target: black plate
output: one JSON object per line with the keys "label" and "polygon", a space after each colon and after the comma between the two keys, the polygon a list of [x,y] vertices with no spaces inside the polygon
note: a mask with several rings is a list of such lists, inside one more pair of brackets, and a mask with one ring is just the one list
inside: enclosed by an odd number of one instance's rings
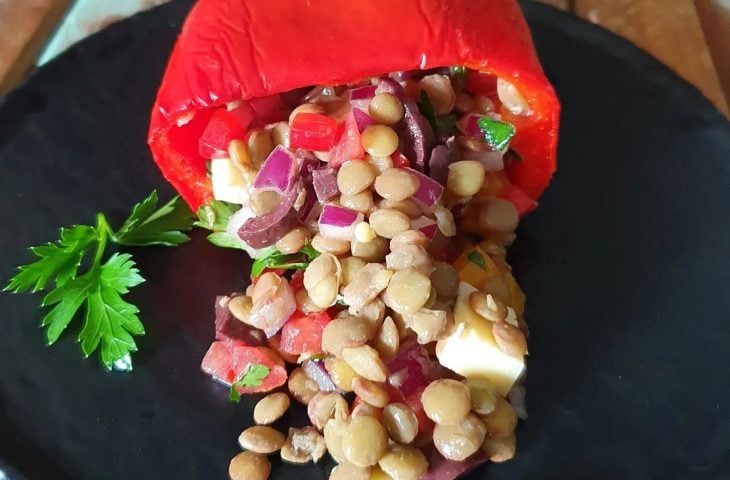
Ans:
{"label": "black plate", "polygon": [[[560,168],[539,209],[524,222],[512,253],[520,280],[529,297],[527,317],[532,329],[528,398],[531,419],[518,427],[518,458],[505,465],[482,467],[471,478],[509,479],[730,478],[730,132],[727,122],[697,91],[625,41],[549,8],[530,3],[524,5],[547,73],[554,82],[564,106],[560,151]],[[236,437],[250,419],[250,407],[229,404],[226,389],[211,382],[198,369],[212,335],[212,302],[215,294],[243,288],[247,269],[243,255],[213,248],[198,234],[190,245],[175,249],[143,249],[133,252],[148,282],[130,295],[141,308],[148,334],[139,341],[136,370],[130,375],[104,373],[96,359],[82,360],[72,334],[52,348],[44,348],[36,297],[0,295],[0,455],[31,479],[224,478],[228,461],[238,450]],[[0,108],[0,256],[0,280],[4,285],[16,265],[29,259],[25,247],[52,239],[57,226],[90,221],[98,209],[117,219],[154,187],[171,194],[150,159],[145,142],[148,113],[171,46],[190,2],[182,0],[115,26],[85,42],[39,72]],[[318,478],[316,468],[275,467],[275,478]],[[301,411],[287,421],[302,423]]]}

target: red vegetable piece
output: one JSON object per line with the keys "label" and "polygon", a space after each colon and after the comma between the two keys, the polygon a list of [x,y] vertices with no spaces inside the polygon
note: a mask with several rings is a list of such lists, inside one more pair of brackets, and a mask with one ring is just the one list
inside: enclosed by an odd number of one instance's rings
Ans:
{"label": "red vegetable piece", "polygon": [[466,89],[471,93],[484,95],[491,98],[497,96],[497,76],[485,73],[474,71],[469,71],[467,74],[467,84]]}
{"label": "red vegetable piece", "polygon": [[395,151],[391,156],[392,163],[394,168],[406,168],[410,167],[410,161],[399,151]]}
{"label": "red vegetable piece", "polygon": [[421,401],[421,395],[427,386],[428,385],[423,385],[409,395],[405,397],[404,402],[406,404],[412,409],[418,421],[419,431],[421,433],[431,433],[434,427],[434,423],[426,414]]}
{"label": "red vegetable piece", "polygon": [[537,206],[537,202],[530,197],[518,187],[514,185],[507,185],[502,188],[498,195],[500,197],[514,204],[520,216],[521,217],[534,210]]}
{"label": "red vegetable piece", "polygon": [[223,108],[219,108],[212,115],[204,131],[199,140],[199,154],[204,158],[224,158],[228,156],[228,146],[232,140],[239,139],[243,139],[245,135],[245,131],[238,117],[232,113]]}
{"label": "red vegetable piece", "polygon": [[[510,180],[535,200],[547,185],[554,171],[560,108],[558,101],[539,64],[527,25],[515,0],[448,0],[449,15],[444,15],[444,0],[420,0],[418,15],[414,15],[411,3],[385,0],[322,0],[314,3],[286,0],[255,2],[220,0],[199,0],[189,14],[172,54],[152,112],[148,141],[155,161],[167,178],[195,211],[213,197],[205,166],[206,158],[198,153],[198,143],[212,109],[234,101],[242,101],[244,105],[254,100],[312,85],[338,85],[357,82],[368,76],[394,71],[431,68],[446,65],[459,65],[503,78],[513,84],[529,102],[530,114],[521,116],[505,115],[505,120],[515,124],[518,133],[510,145],[525,158],[506,167]],[[345,26],[351,20],[374,28],[334,28],[325,35],[311,35],[312,29],[323,24]],[[417,32],[425,30],[440,32],[436,36],[406,35],[402,32]]]}
{"label": "red vegetable piece", "polygon": [[291,279],[289,282],[290,286],[295,293],[303,288],[303,282],[304,270],[296,270],[292,275]]}
{"label": "red vegetable piece", "polygon": [[317,354],[322,353],[321,341],[324,328],[331,320],[330,316],[325,312],[309,314],[309,316],[297,310],[282,328],[280,346],[281,350],[287,353],[299,355],[304,353],[311,354]]}
{"label": "red vegetable piece", "polygon": [[237,387],[238,393],[243,394],[267,392],[284,384],[287,379],[287,374],[283,360],[271,349],[264,347],[237,346],[233,348],[231,353],[232,367],[235,373],[234,379],[239,379],[244,375],[252,365],[264,365],[270,369],[269,373],[262,381],[260,385],[249,387]]}
{"label": "red vegetable piece", "polygon": [[290,126],[290,142],[292,149],[300,148],[315,151],[329,151],[334,144],[338,133],[338,123],[333,119],[324,115],[312,113],[299,113],[294,118]]}
{"label": "red vegetable piece", "polygon": [[203,372],[211,376],[215,379],[219,381],[230,385],[233,381],[235,377],[235,372],[233,368],[232,357],[232,353],[233,345],[238,342],[229,340],[227,341],[214,341],[209,348],[204,357],[201,363],[201,368]]}
{"label": "red vegetable piece", "polygon": [[339,135],[335,144],[329,153],[329,164],[331,168],[336,168],[346,161],[363,158],[365,153],[362,145],[360,133],[356,119],[352,111],[350,111],[345,118],[340,127]]}

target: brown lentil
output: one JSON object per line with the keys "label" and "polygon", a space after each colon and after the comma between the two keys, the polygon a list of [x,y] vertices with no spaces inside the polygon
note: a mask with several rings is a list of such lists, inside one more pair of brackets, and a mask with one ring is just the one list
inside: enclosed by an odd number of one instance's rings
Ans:
{"label": "brown lentil", "polygon": [[507,307],[500,301],[495,299],[493,295],[478,291],[476,292],[472,292],[469,297],[469,305],[474,312],[490,322],[500,322],[505,320],[507,313]]}
{"label": "brown lentil", "polygon": [[355,195],[369,188],[373,183],[376,176],[375,169],[367,162],[360,160],[351,160],[342,164],[337,175],[337,184],[341,193],[345,195]]}
{"label": "brown lentil", "polygon": [[486,427],[487,434],[493,438],[501,438],[506,436],[513,432],[516,427],[518,420],[517,416],[511,404],[505,398],[498,397],[495,405],[495,409],[489,414],[479,416]]}
{"label": "brown lentil", "polygon": [[356,311],[375,299],[387,287],[393,275],[392,271],[385,269],[380,263],[368,263],[357,272],[351,281],[343,291],[343,296],[344,302]]}
{"label": "brown lentil", "polygon": [[311,243],[312,247],[320,253],[330,253],[334,255],[341,255],[347,253],[350,249],[350,242],[345,240],[334,239],[317,234],[312,239]]}
{"label": "brown lentil", "polygon": [[333,392],[319,392],[309,401],[307,411],[311,424],[319,430],[323,429],[325,424],[332,418],[346,419],[349,415],[349,407],[345,399],[339,393]]}
{"label": "brown lentil", "polygon": [[395,311],[402,314],[409,313],[414,313],[424,306],[430,296],[431,290],[431,283],[429,277],[418,271],[412,268],[396,271],[393,275],[386,290],[387,299],[386,304]]}
{"label": "brown lentil", "polygon": [[390,156],[380,157],[376,157],[366,154],[364,159],[370,163],[375,169],[379,174],[393,167],[392,160]]}
{"label": "brown lentil", "polygon": [[510,296],[509,288],[501,277],[495,276],[485,281],[483,285],[483,290],[485,293],[492,294],[495,298],[495,299],[504,303],[509,302]]}
{"label": "brown lentil", "polygon": [[456,269],[450,264],[445,262],[437,261],[433,263],[434,271],[432,272],[430,277],[432,286],[436,289],[437,296],[449,299],[456,297],[460,281]]}
{"label": "brown lentil", "polygon": [[457,195],[464,197],[469,197],[475,195],[480,189],[483,183],[485,176],[485,172],[484,168],[480,162],[473,160],[465,160],[452,163],[448,168],[447,188]]}
{"label": "brown lentil", "polygon": [[379,460],[378,464],[383,471],[393,480],[418,480],[427,472],[429,465],[422,451],[414,447],[394,444],[386,454]]}
{"label": "brown lentil", "polygon": [[317,383],[307,375],[305,371],[300,367],[298,367],[292,371],[289,377],[287,386],[293,398],[302,404],[307,405],[315,394],[319,392],[319,388]]}
{"label": "brown lentil", "polygon": [[392,250],[386,257],[386,268],[393,270],[404,270],[408,268],[412,268],[426,275],[430,275],[433,271],[433,266],[432,259],[428,252],[421,246],[410,244],[402,246],[395,250]]}
{"label": "brown lentil", "polygon": [[383,422],[391,439],[399,443],[406,444],[412,443],[418,433],[418,421],[416,416],[410,407],[403,403],[390,403],[383,410]]}
{"label": "brown lentil", "polygon": [[394,321],[391,317],[386,317],[381,325],[379,330],[372,342],[372,346],[378,351],[382,359],[386,361],[390,360],[397,354],[400,344],[400,339],[398,329]]}
{"label": "brown lentil", "polygon": [[398,234],[391,239],[390,246],[391,251],[396,251],[407,245],[414,245],[427,248],[430,242],[427,236],[418,230],[408,230]]}
{"label": "brown lentil", "polygon": [[275,146],[278,145],[288,148],[290,147],[290,127],[288,122],[278,122],[271,131],[272,140]]}
{"label": "brown lentil", "polygon": [[453,324],[453,315],[450,311],[442,310],[432,310],[427,308],[423,308],[416,313],[402,315],[407,326],[417,334],[417,340],[419,344],[425,344],[433,342],[442,338],[448,334]]}
{"label": "brown lentil", "polygon": [[423,77],[419,82],[419,88],[426,91],[437,115],[445,115],[451,112],[454,107],[456,99],[451,80],[448,76],[440,74],[433,74]]}
{"label": "brown lentil", "polygon": [[527,352],[527,342],[524,333],[518,328],[506,322],[498,322],[493,324],[492,331],[495,341],[500,349],[505,353],[513,357],[522,358]]}
{"label": "brown lentil", "polygon": [[334,304],[338,293],[341,274],[340,262],[333,254],[323,253],[316,258],[306,267],[303,278],[303,284],[310,298],[314,304],[320,307],[326,308]]}
{"label": "brown lentil", "polygon": [[366,402],[361,401],[354,407],[351,413],[351,418],[355,418],[359,416],[370,416],[379,419],[382,417],[382,409],[376,407]]}
{"label": "brown lentil", "polygon": [[366,263],[362,258],[351,256],[340,258],[341,274],[341,283],[340,281],[341,290],[351,283],[355,275],[360,269],[366,265]]}
{"label": "brown lentil", "polygon": [[380,93],[371,99],[368,110],[371,117],[377,122],[384,125],[393,125],[402,119],[404,114],[404,107],[400,100],[394,95],[390,93]]}
{"label": "brown lentil", "polygon": [[369,345],[363,345],[355,347],[350,347],[342,349],[342,357],[357,374],[369,380],[376,382],[384,382],[386,379],[386,368],[377,351]]}
{"label": "brown lentil", "polygon": [[396,234],[406,231],[410,228],[410,218],[405,214],[397,210],[389,209],[378,209],[371,213],[369,220],[370,225],[376,233],[380,236],[391,240]]}
{"label": "brown lentil", "polygon": [[369,404],[378,408],[383,408],[388,404],[389,398],[388,394],[380,385],[364,378],[357,377],[352,381],[353,392],[361,398],[361,399]]}
{"label": "brown lentil", "polygon": [[495,463],[499,463],[507,461],[514,457],[516,450],[516,437],[514,433],[510,433],[509,435],[499,438],[486,437],[481,447],[484,452],[490,460]]}
{"label": "brown lentil", "polygon": [[463,114],[471,112],[474,110],[474,99],[469,94],[465,93],[459,93],[456,97],[454,108],[457,112]]}
{"label": "brown lentil", "polygon": [[288,121],[291,124],[296,116],[300,113],[324,114],[324,106],[320,104],[314,103],[303,103],[293,109],[289,116]]}
{"label": "brown lentil", "polygon": [[352,382],[356,375],[354,371],[344,360],[338,357],[327,357],[324,361],[325,366],[333,382],[337,388],[346,392],[350,392],[353,390],[352,386]]}
{"label": "brown lentil", "polygon": [[366,152],[373,156],[380,157],[390,156],[397,149],[399,141],[397,134],[392,128],[381,125],[372,125],[365,128],[361,135],[362,145]]}
{"label": "brown lentil", "polygon": [[472,410],[476,413],[483,415],[491,414],[495,409],[500,397],[496,387],[488,380],[480,378],[467,378],[463,381],[470,391],[470,396],[472,404]]}
{"label": "brown lentil", "polygon": [[421,400],[426,415],[432,420],[438,424],[447,425],[455,425],[463,421],[471,409],[471,401],[469,388],[461,382],[450,379],[440,379],[432,382],[428,385],[421,395]]}
{"label": "brown lentil", "polygon": [[387,452],[388,446],[388,440],[385,430],[378,420],[369,416],[361,416],[351,420],[346,428],[342,437],[342,447],[345,458],[351,463],[357,466],[365,467],[375,465],[383,456]]}
{"label": "brown lentil", "polygon": [[285,254],[290,254],[298,252],[304,247],[306,241],[311,238],[311,231],[305,227],[296,227],[276,242],[275,246],[278,251]]}
{"label": "brown lentil", "polygon": [[519,220],[519,216],[516,208],[512,202],[498,198],[488,198],[481,203],[478,220],[480,226],[490,231],[506,234],[511,233],[516,229]]}
{"label": "brown lentil", "polygon": [[470,413],[462,421],[455,425],[442,425],[437,423],[434,429],[433,436],[433,440],[434,444],[441,455],[450,460],[463,461],[477,451],[484,440],[486,431],[485,426],[478,417]]}
{"label": "brown lentil", "polygon": [[258,453],[269,454],[279,450],[284,443],[285,439],[284,435],[280,432],[270,427],[256,425],[248,428],[241,433],[238,439],[239,445],[244,449]]}
{"label": "brown lentil", "polygon": [[448,209],[440,205],[438,205],[434,210],[434,215],[439,231],[446,237],[452,237],[456,235],[456,227],[454,219],[452,212]]}
{"label": "brown lentil", "polygon": [[230,299],[228,303],[228,308],[232,315],[237,319],[247,324],[252,306],[252,301],[251,297],[244,295],[240,295]]}
{"label": "brown lentil", "polygon": [[381,237],[375,237],[372,241],[365,243],[355,240],[351,241],[351,251],[352,255],[363,259],[368,262],[380,262],[384,260],[388,247],[388,241]]}
{"label": "brown lentil", "polygon": [[342,194],[340,197],[340,205],[355,211],[366,214],[372,210],[374,203],[372,193],[370,190],[365,190],[353,195],[348,195]]}
{"label": "brown lentil", "polygon": [[245,451],[238,454],[231,460],[228,471],[230,480],[267,480],[271,472],[271,465],[266,455],[248,451]]}
{"label": "brown lentil", "polygon": [[359,467],[346,462],[337,465],[332,469],[329,476],[329,480],[370,480],[371,476],[371,467]]}
{"label": "brown lentil", "polygon": [[405,169],[399,168],[391,168],[380,174],[376,179],[374,185],[375,191],[382,197],[389,200],[398,201],[407,199],[417,192],[420,184],[419,179]]}
{"label": "brown lentil", "polygon": [[282,417],[290,405],[290,400],[288,394],[281,392],[277,392],[268,395],[258,401],[254,408],[253,415],[254,421],[260,425],[268,425],[273,423],[277,420]]}
{"label": "brown lentil", "polygon": [[367,321],[358,317],[348,315],[344,317],[334,319],[325,326],[322,336],[322,349],[327,352],[341,357],[343,348],[356,347],[364,344],[374,336],[375,332]]}
{"label": "brown lentil", "polygon": [[300,464],[307,463],[311,461],[317,462],[323,457],[327,450],[323,436],[312,427],[298,428],[290,428],[289,433],[284,444],[281,449],[281,456],[282,460],[289,463]]}
{"label": "brown lentil", "polygon": [[343,463],[347,461],[344,454],[342,441],[348,422],[344,420],[335,418],[328,421],[325,425],[323,432],[326,447],[330,455],[339,463]]}
{"label": "brown lentil", "polygon": [[251,207],[256,216],[262,216],[267,214],[273,210],[278,205],[280,198],[277,192],[269,190],[260,190],[251,195]]}
{"label": "brown lentil", "polygon": [[269,155],[273,150],[274,144],[271,133],[265,130],[259,129],[251,132],[248,138],[247,144],[248,156],[251,163],[255,169],[259,169]]}
{"label": "brown lentil", "polygon": [[295,296],[297,304],[298,309],[305,313],[313,313],[320,312],[326,310],[326,307],[320,307],[314,303],[305,289],[301,289],[295,292]]}
{"label": "brown lentil", "polygon": [[257,171],[251,162],[246,144],[243,140],[237,139],[232,141],[229,143],[228,150],[229,156],[232,162],[237,166],[245,180],[250,183],[254,181]]}
{"label": "brown lentil", "polygon": [[383,198],[378,203],[378,207],[380,208],[397,210],[407,215],[412,219],[416,219],[423,215],[423,209],[413,200],[409,198],[402,200],[391,200]]}

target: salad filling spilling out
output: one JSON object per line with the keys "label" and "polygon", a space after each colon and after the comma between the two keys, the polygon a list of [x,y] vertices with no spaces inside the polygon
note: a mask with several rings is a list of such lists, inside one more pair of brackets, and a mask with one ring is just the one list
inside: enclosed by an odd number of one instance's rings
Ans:
{"label": "salad filling spilling out", "polygon": [[[215,299],[215,339],[202,361],[202,370],[230,388],[231,399],[278,390],[262,398],[253,412],[256,425],[242,432],[238,442],[246,451],[230,461],[230,478],[268,478],[271,467],[265,455],[277,452],[290,463],[318,462],[327,451],[338,464],[329,478],[425,479],[450,480],[487,461],[502,462],[514,457],[516,419],[526,417],[523,403],[527,328],[523,315],[525,298],[506,260],[506,249],[513,240],[520,217],[537,207],[533,197],[511,182],[506,170],[523,158],[511,142],[518,132],[519,120],[531,115],[529,104],[514,85],[492,75],[456,66],[426,70],[396,72],[345,85],[321,85],[208,109],[202,119],[208,122],[197,141],[198,154],[206,159],[214,199],[200,207],[201,224],[215,231],[208,238],[217,245],[245,250],[254,260],[247,289]],[[289,429],[286,435],[270,427],[290,407],[290,398],[306,406],[312,426]],[[179,118],[179,125],[199,119]]]}

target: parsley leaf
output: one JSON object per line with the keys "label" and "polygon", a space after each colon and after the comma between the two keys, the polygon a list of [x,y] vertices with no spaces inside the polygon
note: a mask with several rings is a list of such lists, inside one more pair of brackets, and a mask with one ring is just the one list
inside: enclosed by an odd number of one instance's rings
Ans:
{"label": "parsley leaf", "polygon": [[307,242],[304,247],[299,252],[292,254],[284,254],[280,252],[273,246],[266,248],[258,253],[252,265],[251,274],[252,279],[258,277],[266,268],[275,269],[304,269],[320,254]]}
{"label": "parsley leaf", "polygon": [[113,241],[118,244],[128,246],[149,246],[153,245],[170,246],[175,246],[189,241],[189,237],[181,231],[191,230],[195,218],[185,202],[178,195],[158,209],[156,208],[158,200],[157,192],[153,191],[148,197],[134,207],[130,215],[119,230],[113,235]]}
{"label": "parsley leaf", "polygon": [[481,268],[481,269],[486,271],[486,263],[484,258],[483,255],[475,251],[471,251],[467,256],[467,259],[472,263],[476,265]]}
{"label": "parsley leaf", "polygon": [[432,102],[428,94],[425,90],[421,90],[419,100],[417,103],[420,111],[428,121],[437,135],[447,137],[452,135],[456,126],[457,116],[454,114],[449,114],[441,116],[437,116]]}
{"label": "parsley leaf", "polygon": [[201,206],[198,210],[197,214],[198,218],[194,225],[198,227],[214,231],[206,238],[213,244],[220,247],[238,249],[244,249],[240,240],[229,235],[226,230],[230,217],[239,210],[242,206],[222,201],[213,200],[206,205]]}
{"label": "parsley leaf", "polygon": [[[84,323],[78,335],[81,351],[87,357],[99,349],[102,364],[107,368],[130,370],[132,366],[131,353],[138,350],[133,336],[144,335],[144,328],[138,316],[139,309],[122,298],[129,290],[144,281],[129,254],[114,253],[102,263],[108,242],[119,245],[132,246],[160,245],[173,247],[190,239],[182,232],[192,229],[194,217],[185,203],[178,196],[157,209],[158,196],[154,192],[134,206],[130,215],[118,231],[113,230],[104,214],[98,212],[95,225],[78,225],[61,229],[57,242],[31,248],[31,252],[40,259],[21,267],[4,289],[15,293],[48,290],[40,305],[49,308],[42,321],[48,346],[55,343],[77,315],[84,309]],[[91,253],[85,273],[79,274],[79,269],[87,255]],[[47,286],[52,280],[55,286]]]}
{"label": "parsley leaf", "polygon": [[35,262],[19,267],[17,274],[3,290],[17,293],[29,291],[36,292],[44,289],[48,281],[54,277],[57,286],[61,286],[69,280],[74,278],[87,247],[96,239],[96,233],[93,228],[85,225],[77,225],[70,228],[60,228],[59,233],[59,238],[58,242],[30,248],[31,252],[40,259]]}
{"label": "parsley leaf", "polygon": [[492,119],[488,117],[481,117],[477,120],[477,124],[484,134],[486,142],[496,151],[502,151],[509,146],[510,142],[516,133],[515,127],[510,123]]}
{"label": "parsley leaf", "polygon": [[241,398],[240,394],[237,390],[238,388],[257,387],[261,385],[266,377],[269,375],[270,371],[269,367],[261,364],[251,364],[242,377],[233,383],[230,388],[229,398],[230,402],[239,403]]}

